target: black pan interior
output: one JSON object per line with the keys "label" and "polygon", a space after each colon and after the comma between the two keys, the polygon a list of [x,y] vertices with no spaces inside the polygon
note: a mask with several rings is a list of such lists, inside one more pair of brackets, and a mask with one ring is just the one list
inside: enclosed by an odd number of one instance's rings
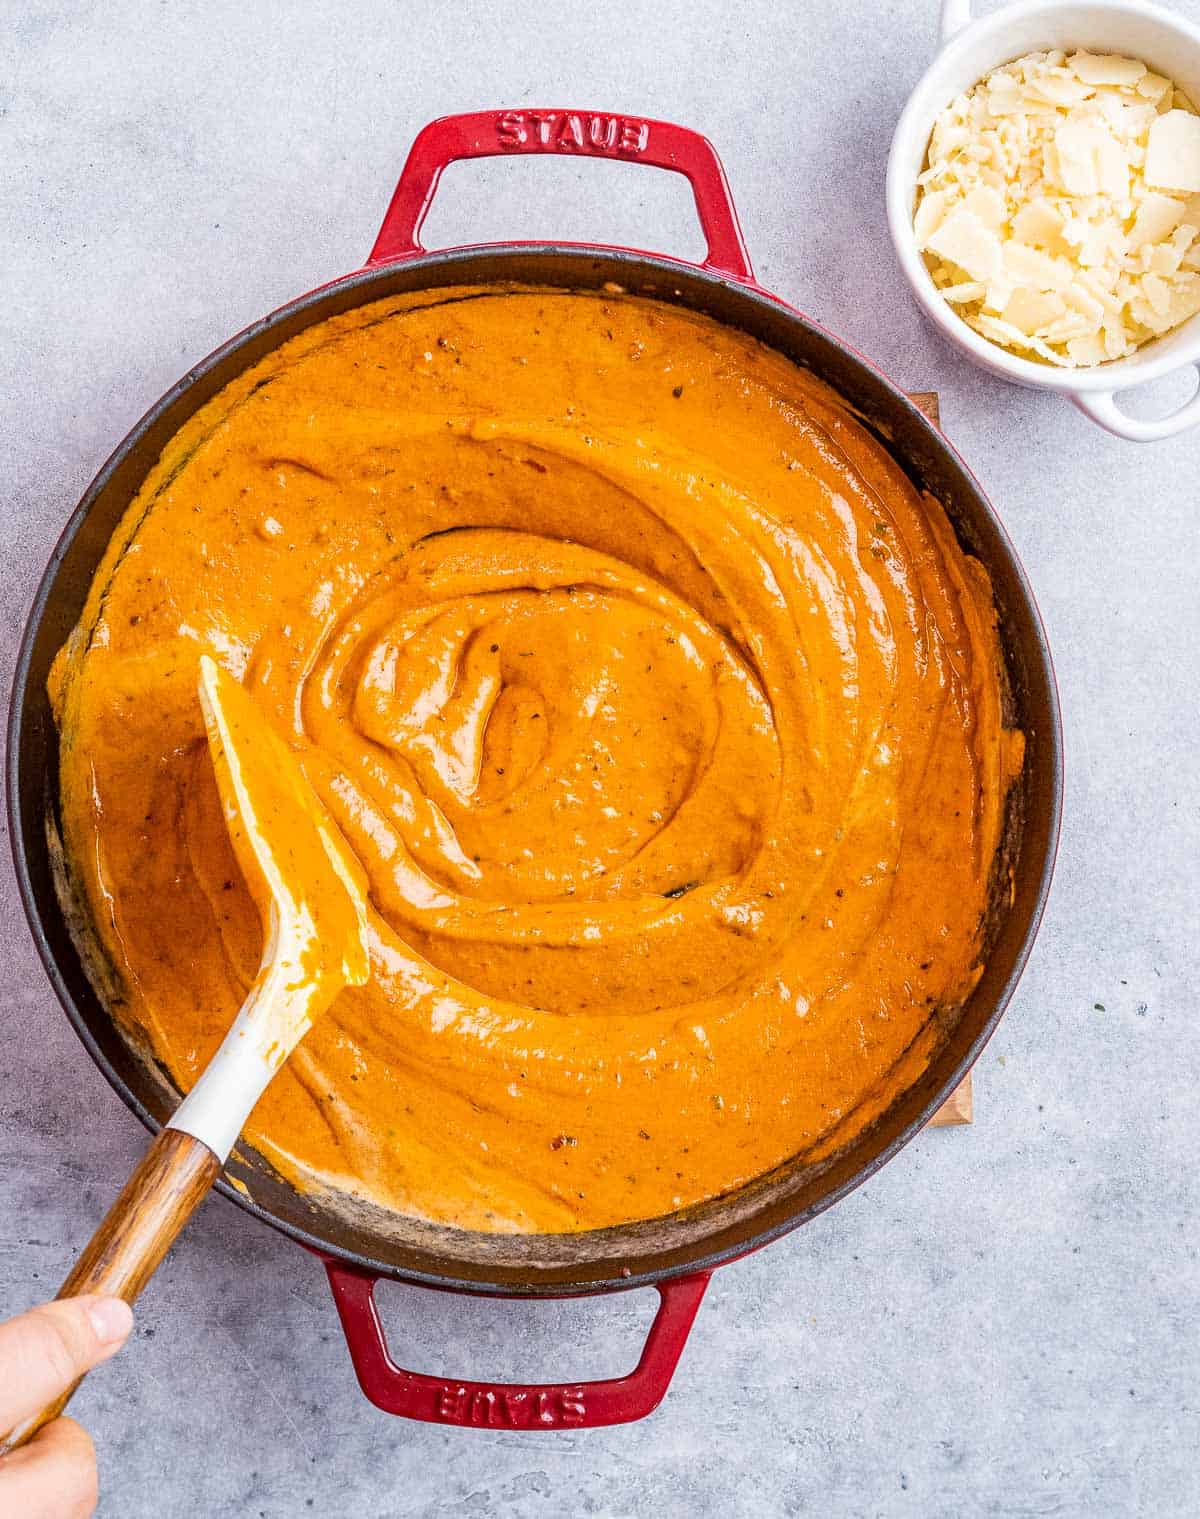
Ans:
{"label": "black pan interior", "polygon": [[476,1292],[547,1295],[630,1287],[719,1263],[771,1240],[835,1202],[898,1151],[964,1075],[1001,1015],[1024,963],[1048,890],[1061,808],[1061,740],[1056,689],[1041,620],[1012,546],[973,478],[940,435],[901,393],[843,344],[798,314],[755,290],[674,262],[618,252],[508,245],[502,249],[462,249],[368,271],[302,298],[248,329],[190,371],[142,420],[104,466],[71,519],[46,571],[27,624],[16,673],[8,745],[8,799],[15,860],[24,902],[47,972],[77,1032],[118,1093],[149,1129],[157,1129],[176,1100],[162,1076],[130,1049],[90,985],[58,902],[47,839],[57,832],[57,739],[45,690],[51,661],[80,616],[91,580],[113,530],[166,442],[191,415],[236,375],[305,327],[363,303],[414,289],[497,282],[594,289],[614,281],[630,292],[686,305],[755,336],[833,385],[883,438],[916,483],[944,503],[964,544],[990,571],[1000,614],[1012,716],[1027,736],[1025,773],[1011,801],[1006,859],[989,922],[990,949],[982,978],[923,1077],[854,1143],[818,1168],[788,1163],[737,1192],[668,1218],[570,1236],[484,1236],[365,1210],[355,1214],[298,1193],[251,1152],[230,1165],[247,1192],[219,1183],[234,1203],[305,1244],[385,1276]]}

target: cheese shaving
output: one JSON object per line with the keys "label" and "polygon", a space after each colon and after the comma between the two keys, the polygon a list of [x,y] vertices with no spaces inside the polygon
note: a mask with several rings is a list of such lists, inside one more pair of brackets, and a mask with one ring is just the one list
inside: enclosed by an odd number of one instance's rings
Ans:
{"label": "cheese shaving", "polygon": [[979,333],[1006,348],[1056,366],[1089,367],[1127,356],[1200,311],[1200,114],[1176,85],[1135,58],[1080,52],[1050,51],[1028,55],[998,69],[952,101],[934,124],[914,215],[917,245],[943,298]]}

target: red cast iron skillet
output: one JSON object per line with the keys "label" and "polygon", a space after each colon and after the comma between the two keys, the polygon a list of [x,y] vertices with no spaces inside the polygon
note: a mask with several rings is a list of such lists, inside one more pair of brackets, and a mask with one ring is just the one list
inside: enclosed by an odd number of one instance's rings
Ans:
{"label": "red cast iron skillet", "polygon": [[[833,385],[883,439],[914,481],[945,504],[963,546],[987,565],[999,609],[1011,718],[1027,735],[1024,774],[1010,801],[1005,859],[986,929],[987,954],[981,979],[926,1073],[853,1143],[817,1168],[794,1161],[722,1198],[669,1217],[570,1236],[484,1236],[379,1213],[353,1217],[298,1193],[252,1153],[230,1167],[247,1191],[218,1183],[229,1200],[323,1257],[359,1380],[368,1397],[384,1410],[428,1421],[530,1429],[609,1424],[642,1417],[663,1397],[713,1267],[762,1246],[810,1219],[871,1175],[917,1132],[966,1073],[995,1027],[1024,966],[1047,896],[1058,834],[1062,787],[1061,735],[1056,689],[1044,631],[1028,583],[1004,529],[962,461],[901,391],[841,342],[756,284],[720,162],[706,138],[672,124],[580,111],[475,112],[435,121],[417,136],[367,266],[266,316],[197,365],[146,414],[106,463],[67,524],[38,590],[20,649],[10,721],[7,780],[12,839],[23,902],[47,973],[77,1033],[116,1091],[150,1131],[157,1131],[177,1099],[163,1075],[130,1049],[90,985],[54,888],[50,845],[57,835],[57,740],[45,690],[51,660],[79,618],[94,572],[116,525],[165,444],[190,416],[238,374],[306,327],[365,303],[403,292],[505,281],[589,290],[609,283],[698,311],[763,341]],[[590,245],[509,243],[426,252],[418,236],[442,170],[453,161],[505,153],[559,153],[622,159],[682,173],[690,181],[709,252],[700,266],[633,250]],[[654,1285],[661,1303],[637,1368],[625,1378],[565,1385],[497,1385],[412,1374],[392,1362],[375,1307],[372,1289],[384,1277],[451,1291],[513,1296],[575,1296]]]}

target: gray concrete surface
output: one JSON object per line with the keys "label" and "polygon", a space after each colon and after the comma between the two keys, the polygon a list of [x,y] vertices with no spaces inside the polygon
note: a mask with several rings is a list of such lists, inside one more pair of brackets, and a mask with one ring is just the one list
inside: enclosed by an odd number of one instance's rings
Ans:
{"label": "gray concrete surface", "polygon": [[[678,119],[708,132],[723,152],[761,278],[879,360],[904,385],[941,390],[945,425],[996,500],[1037,588],[1056,653],[1068,731],[1069,799],[1056,888],[1035,956],[1008,1017],[979,1066],[976,1127],[925,1135],[870,1184],[801,1233],[717,1275],[665,1407],[639,1427],[551,1436],[449,1431],[391,1421],[359,1396],[318,1266],[219,1199],[208,1204],[143,1303],[135,1345],[85,1387],[76,1408],[98,1439],[107,1519],[388,1519],[397,1515],[772,1516],[1190,1516],[1200,1512],[1197,1215],[1197,930],[1200,436],[1146,448],[1111,441],[1060,401],[1003,387],[969,368],[921,324],[895,269],[882,214],[882,169],[893,121],[933,46],[935,0],[618,4],[278,3],[7,0],[0,29],[0,607],[5,685],[28,600],[62,522],[114,441],[189,364],[252,318],[364,257],[413,132],[440,112],[492,104],[574,103]],[[74,1038],[38,967],[4,858],[0,952],[0,1308],[16,1311],[53,1289],[144,1140]],[[433,242],[523,233],[602,238],[692,253],[699,245],[682,182],[629,167],[539,160],[453,170],[428,228]],[[421,1369],[531,1377],[594,1375],[632,1364],[650,1306],[645,1296],[554,1306],[466,1304],[396,1287],[382,1299],[398,1347]]]}

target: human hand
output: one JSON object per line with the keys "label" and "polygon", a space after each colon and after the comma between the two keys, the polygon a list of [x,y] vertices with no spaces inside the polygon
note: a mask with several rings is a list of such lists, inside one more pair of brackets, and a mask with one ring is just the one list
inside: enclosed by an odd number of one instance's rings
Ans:
{"label": "human hand", "polygon": [[[84,1373],[112,1356],[126,1341],[133,1323],[132,1310],[120,1299],[89,1295],[46,1303],[0,1325],[0,1431],[10,1431],[56,1399]],[[88,1519],[97,1503],[97,1472],[92,1438],[74,1421],[62,1416],[45,1426],[25,1447],[0,1458],[0,1515],[15,1519]]]}

